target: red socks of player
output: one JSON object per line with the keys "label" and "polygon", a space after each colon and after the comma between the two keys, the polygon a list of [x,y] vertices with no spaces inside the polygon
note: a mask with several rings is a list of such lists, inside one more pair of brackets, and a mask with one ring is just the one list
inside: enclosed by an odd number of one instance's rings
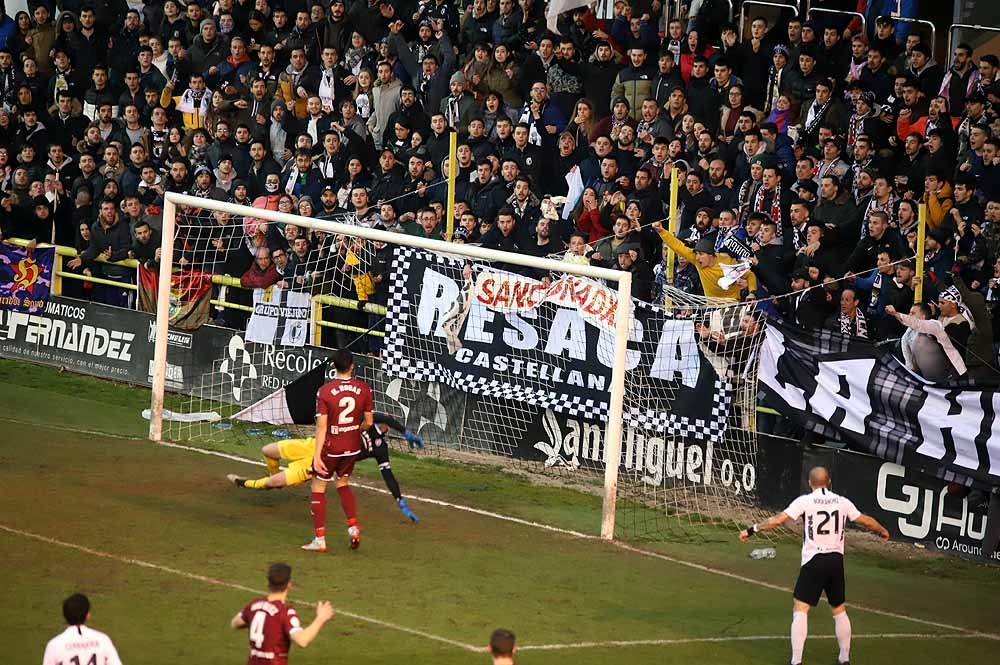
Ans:
{"label": "red socks of player", "polygon": [[326,510],[326,497],[325,493],[317,492],[312,492],[310,499],[310,509],[316,538],[325,538]]}
{"label": "red socks of player", "polygon": [[356,503],[355,498],[351,490],[350,486],[345,485],[337,488],[343,510],[347,519],[348,527],[357,525],[356,508]]}

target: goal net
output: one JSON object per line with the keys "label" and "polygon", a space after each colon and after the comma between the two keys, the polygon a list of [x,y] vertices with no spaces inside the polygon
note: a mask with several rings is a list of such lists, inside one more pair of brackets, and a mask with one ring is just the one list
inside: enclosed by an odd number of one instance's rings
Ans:
{"label": "goal net", "polygon": [[[603,534],[632,539],[671,538],[700,533],[703,526],[758,519],[756,442],[754,434],[755,351],[764,323],[750,306],[692,296],[664,285],[656,304],[620,298],[632,285],[624,273],[563,261],[500,252],[367,227],[354,214],[323,220],[170,194],[165,208],[162,256],[172,255],[173,275],[160,271],[158,291],[172,294],[158,300],[151,438],[241,447],[249,457],[270,441],[311,436],[316,389],[331,375],[327,361],[335,348],[349,348],[356,356],[356,373],[374,387],[377,407],[424,440],[423,453],[451,459],[499,462],[507,469],[551,478],[604,497]],[[175,329],[190,308],[182,287],[188,274],[215,273],[209,321],[193,332]]]}

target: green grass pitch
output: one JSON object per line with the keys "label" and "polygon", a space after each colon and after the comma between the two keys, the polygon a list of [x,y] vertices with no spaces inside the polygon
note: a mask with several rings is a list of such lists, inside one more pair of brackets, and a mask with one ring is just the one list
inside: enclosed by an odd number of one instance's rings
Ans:
{"label": "green grass pitch", "polygon": [[[396,453],[392,463],[405,492],[439,502],[410,501],[423,522],[410,524],[387,495],[362,488],[357,493],[364,533],[362,549],[351,553],[335,496],[328,507],[330,553],[319,555],[298,550],[312,536],[306,489],[252,493],[226,484],[225,473],[262,474],[262,466],[144,442],[146,391],[0,360],[0,557],[8,582],[0,618],[7,639],[3,663],[39,663],[46,641],[61,630],[60,602],[74,590],[89,594],[93,604],[93,626],[112,635],[126,664],[246,662],[246,634],[228,629],[228,620],[263,584],[267,564],[280,559],[294,568],[293,598],[305,619],[313,617],[309,601],[331,599],[339,613],[310,648],[292,654],[291,663],[489,663],[480,649],[495,626],[509,627],[519,636],[519,663],[756,664],[787,662],[791,594],[771,586],[790,587],[798,566],[798,544],[792,537],[777,540],[778,558],[754,562],[729,531],[712,532],[696,542],[642,543],[643,552],[444,505],[454,504],[590,534],[599,530],[599,499],[570,490],[534,485],[487,466],[462,466]],[[858,663],[972,663],[993,660],[1000,644],[992,634],[1000,633],[1000,570],[896,548],[848,552],[848,602],[883,612],[851,609],[855,638],[851,661]],[[837,649],[826,604],[811,613],[805,663],[834,663]],[[365,461],[357,480],[365,486],[382,487],[375,466]],[[221,445],[218,451],[256,459],[256,445]]]}

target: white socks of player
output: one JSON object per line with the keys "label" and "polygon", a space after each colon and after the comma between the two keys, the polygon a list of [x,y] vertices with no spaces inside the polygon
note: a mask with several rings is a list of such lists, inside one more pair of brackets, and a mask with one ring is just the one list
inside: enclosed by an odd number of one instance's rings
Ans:
{"label": "white socks of player", "polygon": [[835,632],[839,648],[838,663],[846,663],[850,660],[849,656],[852,630],[850,621],[846,612],[844,612],[833,616],[835,627]]}
{"label": "white socks of player", "polygon": [[793,618],[791,626],[791,642],[792,648],[791,665],[800,665],[802,662],[804,647],[807,635],[808,614],[804,612],[793,612]]}

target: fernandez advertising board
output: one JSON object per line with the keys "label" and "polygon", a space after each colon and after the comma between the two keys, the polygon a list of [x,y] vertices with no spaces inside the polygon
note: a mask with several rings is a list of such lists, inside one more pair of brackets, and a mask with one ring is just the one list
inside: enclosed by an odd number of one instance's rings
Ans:
{"label": "fernandez advertising board", "polygon": [[75,372],[134,383],[145,383],[147,365],[152,359],[152,347],[146,341],[147,318],[138,313],[89,302],[57,297],[53,297],[46,303],[43,311],[31,313],[0,309],[0,356],[21,359],[53,366],[62,367]]}

